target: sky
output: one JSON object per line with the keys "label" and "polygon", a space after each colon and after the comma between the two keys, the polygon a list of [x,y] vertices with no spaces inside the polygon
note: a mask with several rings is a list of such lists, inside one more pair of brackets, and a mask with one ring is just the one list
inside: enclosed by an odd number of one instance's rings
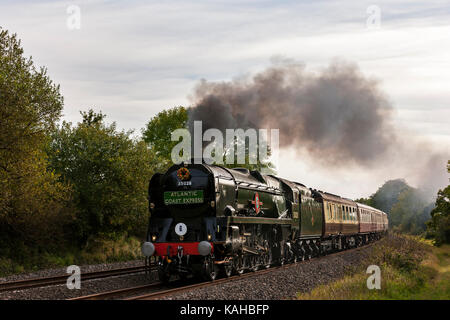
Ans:
{"label": "sky", "polygon": [[[133,129],[138,136],[147,121],[161,110],[181,105],[189,106],[194,87],[202,78],[211,81],[229,81],[237,77],[253,74],[268,67],[274,59],[291,59],[305,64],[308,71],[319,71],[327,67],[333,59],[338,58],[357,64],[364,75],[379,82],[379,86],[394,108],[394,124],[406,132],[450,152],[450,4],[445,1],[235,1],[50,1],[0,0],[0,26],[18,35],[27,55],[32,56],[36,65],[47,67],[50,78],[60,85],[65,103],[63,119],[75,123],[80,120],[79,111],[93,108],[104,113],[122,129]],[[394,170],[355,168],[349,171],[315,167],[314,162],[303,161],[294,150],[281,150],[279,161],[279,174],[317,188],[353,198],[371,195],[386,179],[399,178]],[[415,177],[406,177],[413,185]]]}

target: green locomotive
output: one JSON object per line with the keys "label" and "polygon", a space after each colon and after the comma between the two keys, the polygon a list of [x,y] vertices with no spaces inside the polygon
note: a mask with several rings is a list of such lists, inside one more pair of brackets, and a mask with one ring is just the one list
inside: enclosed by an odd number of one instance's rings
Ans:
{"label": "green locomotive", "polygon": [[150,218],[147,238],[141,249],[147,260],[152,256],[157,256],[159,276],[162,281],[168,281],[171,275],[176,274],[183,278],[190,274],[198,275],[208,280],[214,280],[221,271],[226,277],[234,273],[240,274],[247,270],[255,271],[260,268],[267,268],[274,264],[283,264],[311,258],[329,251],[362,244],[362,238],[358,236],[357,224],[354,220],[348,221],[357,229],[344,229],[351,232],[343,233],[339,228],[334,232],[327,226],[327,222],[347,225],[347,221],[340,219],[328,220],[327,209],[330,203],[343,208],[343,203],[352,201],[307,188],[302,184],[242,168],[230,169],[215,165],[202,164],[173,165],[165,174],[155,174],[151,179],[149,185],[149,200]]}

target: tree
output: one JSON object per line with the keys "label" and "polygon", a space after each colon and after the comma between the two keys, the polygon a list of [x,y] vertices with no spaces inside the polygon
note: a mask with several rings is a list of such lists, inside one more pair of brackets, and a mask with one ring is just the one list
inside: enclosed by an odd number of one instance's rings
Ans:
{"label": "tree", "polygon": [[75,226],[78,238],[82,244],[90,237],[100,236],[113,237],[124,234],[141,234],[145,231],[148,214],[147,194],[148,182],[156,165],[154,156],[144,141],[130,138],[131,132],[117,131],[115,123],[107,125],[103,114],[90,111],[82,113],[83,121],[74,126],[70,123],[65,122],[53,133],[48,152],[51,168],[59,173],[62,181],[67,181],[73,186],[75,202],[78,211]]}
{"label": "tree", "polygon": [[171,141],[171,133],[177,129],[186,128],[188,117],[187,110],[181,106],[162,111],[152,118],[150,119],[142,133],[143,135],[143,139],[148,145],[150,149],[160,160],[160,170],[163,170],[172,165],[171,158],[171,152],[174,146],[179,143],[176,141]]}
{"label": "tree", "polygon": [[366,204],[374,207],[387,213],[389,221],[390,228],[402,232],[416,234],[422,233],[425,229],[425,222],[429,219],[429,215],[434,205],[427,199],[424,192],[419,189],[414,188],[408,185],[404,179],[396,179],[385,182],[376,192],[366,199],[362,198],[355,201]]}
{"label": "tree", "polygon": [[70,201],[70,187],[57,181],[58,177],[51,171],[47,170],[47,161],[43,148],[47,140],[48,134],[60,116],[63,105],[63,99],[59,91],[59,87],[52,82],[47,75],[45,68],[37,69],[34,65],[32,59],[24,57],[20,41],[15,34],[11,36],[7,31],[0,28],[0,179],[1,183],[0,194],[0,238],[6,245],[0,244],[0,252],[21,242],[36,246],[46,243],[58,244],[62,234],[65,221],[70,221],[70,215],[66,207]]}
{"label": "tree", "polygon": [[[143,135],[143,140],[148,143],[149,147],[157,156],[161,164],[158,170],[163,171],[173,164],[171,157],[172,150],[180,141],[171,141],[171,133],[177,129],[189,129],[188,126],[189,110],[181,106],[172,109],[164,110],[159,113],[154,117],[150,119],[142,133]],[[237,161],[228,165],[225,160],[226,154],[228,150],[224,150],[223,158],[224,160],[222,165],[230,168],[239,167],[244,167],[250,170],[260,170],[263,168],[269,169],[273,173],[275,172],[273,164],[266,161],[263,162],[258,159],[257,164],[249,164],[249,149],[248,142],[245,146],[245,164],[236,165]],[[236,139],[234,147],[236,149],[238,145],[242,145],[244,142]],[[268,150],[270,156],[270,147],[269,145]],[[235,153],[235,160],[237,157]]]}
{"label": "tree", "polygon": [[406,182],[405,180],[401,179],[396,179],[394,180],[390,180],[386,182],[378,189],[376,193],[371,196],[371,202],[373,206],[385,212],[390,213],[391,209],[395,204],[398,200],[400,195],[402,192],[411,188]]}
{"label": "tree", "polygon": [[[435,204],[435,208],[431,212],[431,220],[427,222],[427,236],[435,239],[436,245],[440,245],[446,243],[450,243],[450,184],[446,188],[438,191],[437,198]],[[450,160],[447,166],[447,172],[450,172]]]}
{"label": "tree", "polygon": [[15,170],[16,165],[25,160],[41,148],[49,130],[59,118],[63,107],[63,99],[59,91],[59,86],[53,84],[46,74],[46,69],[42,68],[38,71],[34,66],[31,58],[27,59],[23,57],[23,50],[20,46],[20,42],[15,35],[9,36],[8,31],[0,29],[0,97],[1,105],[0,118],[1,122],[0,131],[0,169],[11,177],[19,178],[23,175]]}
{"label": "tree", "polygon": [[355,200],[355,202],[357,202],[363,204],[368,205],[373,207],[374,206],[372,202],[372,198],[370,197],[368,198],[360,198]]}
{"label": "tree", "polygon": [[396,203],[393,206],[390,211],[389,217],[389,221],[394,228],[399,231],[412,234],[421,234],[425,229],[425,223],[429,218],[430,213],[432,206],[421,191],[411,187],[401,192]]}
{"label": "tree", "polygon": [[[236,137],[234,145],[235,150],[234,157],[234,163],[230,164],[226,162],[226,157],[228,150],[224,150],[223,162],[223,166],[230,168],[234,168],[239,167],[246,168],[250,170],[256,170],[260,171],[265,168],[265,174],[276,174],[275,166],[270,162],[269,162],[267,158],[263,159],[258,158],[255,165],[250,163],[249,141],[238,140]],[[238,160],[237,159],[237,150],[238,146],[244,144],[245,143],[245,164],[237,164]],[[266,156],[270,157],[271,153],[270,145],[268,147],[268,155]]]}

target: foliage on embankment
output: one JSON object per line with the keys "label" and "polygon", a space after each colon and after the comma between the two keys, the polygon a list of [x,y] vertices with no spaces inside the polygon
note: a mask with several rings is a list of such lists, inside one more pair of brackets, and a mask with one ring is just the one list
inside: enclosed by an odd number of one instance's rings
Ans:
{"label": "foliage on embankment", "polygon": [[[299,299],[334,299],[339,300],[362,299],[450,299],[450,246],[446,245],[439,247],[432,246],[430,242],[417,237],[395,234],[390,234],[372,247],[367,260],[350,270],[348,275],[337,281],[317,287],[308,293],[298,295]],[[370,275],[366,273],[368,265],[378,265],[381,270],[381,289],[375,289],[369,290],[367,286],[367,280]]]}

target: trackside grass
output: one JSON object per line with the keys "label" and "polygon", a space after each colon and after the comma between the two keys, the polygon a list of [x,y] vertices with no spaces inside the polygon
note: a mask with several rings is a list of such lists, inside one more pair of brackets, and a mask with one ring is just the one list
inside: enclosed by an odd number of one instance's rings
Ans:
{"label": "trackside grass", "polygon": [[[363,263],[348,270],[348,275],[337,281],[317,287],[308,293],[298,293],[298,299],[315,299],[320,300],[324,299],[347,300],[361,299],[384,300],[397,299],[401,300],[432,299],[450,299],[450,245],[435,247],[429,242],[418,237],[395,234],[389,234],[372,247],[367,259]],[[381,273],[381,290],[367,288],[367,280],[370,274],[366,274],[366,270],[369,265],[376,265],[380,267]]]}
{"label": "trackside grass", "polygon": [[7,276],[13,274],[35,271],[48,268],[66,267],[70,265],[77,265],[105,263],[125,261],[141,259],[140,240],[134,237],[121,237],[115,240],[103,239],[92,239],[82,250],[69,248],[63,252],[34,251],[28,248],[21,248],[22,252],[14,258],[0,256],[0,276]]}

